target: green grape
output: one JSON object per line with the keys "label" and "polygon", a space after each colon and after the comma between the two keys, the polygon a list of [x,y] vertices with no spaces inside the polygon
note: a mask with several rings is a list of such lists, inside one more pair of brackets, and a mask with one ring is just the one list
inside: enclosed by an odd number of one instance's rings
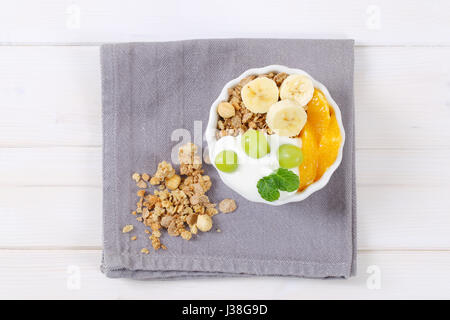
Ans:
{"label": "green grape", "polygon": [[226,150],[222,151],[216,156],[215,161],[216,167],[220,170],[227,173],[230,173],[234,171],[238,168],[238,157],[236,153],[236,152],[229,150]]}
{"label": "green grape", "polygon": [[270,146],[266,138],[262,132],[250,129],[244,133],[241,139],[241,145],[247,155],[253,158],[259,158],[263,157],[270,152]]}
{"label": "green grape", "polygon": [[298,166],[302,163],[303,159],[303,155],[302,150],[298,147],[294,145],[290,144],[284,144],[279,147],[278,152],[278,159],[280,167],[288,169],[293,168]]}

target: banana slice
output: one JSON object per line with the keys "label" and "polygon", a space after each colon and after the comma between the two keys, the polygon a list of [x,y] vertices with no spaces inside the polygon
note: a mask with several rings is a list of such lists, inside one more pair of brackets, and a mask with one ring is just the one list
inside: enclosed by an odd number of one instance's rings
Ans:
{"label": "banana slice", "polygon": [[305,124],[307,120],[307,115],[305,111],[302,107],[292,100],[281,100],[271,106],[267,114],[266,121],[270,129],[281,136],[286,136],[290,137],[298,135]]}
{"label": "banana slice", "polygon": [[254,113],[266,113],[269,109],[271,105],[278,101],[279,91],[275,81],[265,77],[260,77],[251,81],[244,86],[241,91],[241,96],[245,106],[249,110]]}
{"label": "banana slice", "polygon": [[280,96],[282,100],[286,99],[290,99],[295,101],[302,106],[306,106],[308,102],[312,99],[314,91],[314,86],[311,79],[308,76],[295,74],[297,75],[289,75],[283,82],[280,88]]}

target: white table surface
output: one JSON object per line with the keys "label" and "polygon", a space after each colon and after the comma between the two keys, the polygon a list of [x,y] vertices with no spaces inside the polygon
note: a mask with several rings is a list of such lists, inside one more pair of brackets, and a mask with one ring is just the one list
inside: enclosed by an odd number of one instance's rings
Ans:
{"label": "white table surface", "polygon": [[[222,298],[308,299],[321,298],[450,298],[450,0],[439,0],[266,1],[186,1],[113,1],[10,0],[2,2],[0,13],[0,298],[117,298],[121,299]],[[355,64],[356,139],[358,210],[358,276],[349,280],[326,281],[272,277],[266,278],[143,282],[107,279],[99,271],[101,252],[101,104],[99,46],[103,42],[154,41],[199,38],[225,38],[229,37],[322,38],[352,38],[356,40]]]}

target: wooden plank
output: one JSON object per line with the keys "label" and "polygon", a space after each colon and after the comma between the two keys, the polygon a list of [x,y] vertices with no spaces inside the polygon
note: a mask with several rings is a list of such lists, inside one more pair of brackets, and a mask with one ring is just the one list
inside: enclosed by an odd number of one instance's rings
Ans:
{"label": "wooden plank", "polygon": [[450,168],[448,164],[450,160],[450,149],[422,150],[360,150],[356,152],[356,177],[357,183],[365,185],[384,185],[437,187],[450,185]]}
{"label": "wooden plank", "polygon": [[400,44],[450,44],[448,12],[450,8],[449,2],[445,0],[436,0],[431,2],[403,0],[399,1],[380,0],[376,1],[349,0],[345,1],[319,0],[300,1],[288,0],[261,3],[257,0],[244,1],[230,0],[225,5],[217,0],[190,2],[174,0],[151,2],[132,0],[125,3],[103,0],[97,1],[79,0],[75,2],[63,2],[56,0],[41,2],[23,0],[5,1],[0,12],[0,42],[13,43],[66,43],[144,41],[161,41],[198,38],[272,37],[285,38],[355,38],[359,44],[395,45]]}
{"label": "wooden plank", "polygon": [[93,247],[100,248],[102,244],[102,190],[97,187],[1,187],[0,191],[0,218],[2,222],[0,226],[0,248],[17,248],[30,247],[34,248],[49,247],[61,248],[86,247]]}
{"label": "wooden plank", "polygon": [[69,145],[101,145],[101,93],[99,53],[99,47],[0,47],[0,92],[2,96],[0,103],[0,108],[2,115],[0,119],[0,146]]}
{"label": "wooden plank", "polygon": [[393,252],[364,252],[359,254],[358,276],[347,280],[314,280],[276,277],[225,279],[227,278],[177,281],[134,281],[122,279],[107,279],[99,270],[101,251],[30,251],[26,250],[10,251],[2,250],[0,254],[0,298],[5,299],[56,299],[182,299],[188,297],[192,299],[367,299],[449,299],[450,276],[448,270],[450,259],[450,252],[419,252],[415,253]]}
{"label": "wooden plank", "polygon": [[[0,187],[0,248],[77,248],[81,247],[101,248],[102,190],[98,187]],[[364,250],[420,250],[429,249],[450,250],[450,200],[447,195],[450,194],[450,187],[438,187],[434,188],[415,186],[358,186],[358,248]],[[130,214],[130,223],[134,220]]]}
{"label": "wooden plank", "polygon": [[357,223],[358,241],[358,248],[363,250],[408,249],[433,249],[446,250],[450,249],[450,218],[449,214],[450,210],[450,187],[427,187],[411,185],[407,186],[365,186],[359,185],[357,189],[358,209]]}
{"label": "wooden plank", "polygon": [[357,148],[433,149],[450,147],[450,129],[447,124],[450,117],[450,92],[449,88],[450,78],[450,48],[355,48],[355,76],[356,140]]}
{"label": "wooden plank", "polygon": [[[19,146],[100,146],[102,142],[101,131],[101,95],[99,53],[98,47],[0,47],[0,92],[2,96],[0,103],[0,147]],[[450,148],[450,129],[446,122],[450,116],[448,83],[450,78],[450,48],[355,48],[355,90],[357,147],[367,149],[390,149],[394,148],[425,149]]]}
{"label": "wooden plank", "polygon": [[102,156],[100,147],[52,147],[48,148],[0,148],[0,185],[53,186],[57,185],[64,186],[100,186],[101,182],[102,166],[101,162]]}

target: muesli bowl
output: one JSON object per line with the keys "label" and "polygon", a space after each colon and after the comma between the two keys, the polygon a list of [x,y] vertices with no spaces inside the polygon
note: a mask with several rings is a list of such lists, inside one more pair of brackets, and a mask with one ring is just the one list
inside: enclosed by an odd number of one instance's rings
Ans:
{"label": "muesli bowl", "polygon": [[[265,67],[249,69],[236,78],[230,81],[225,85],[217,99],[215,100],[210,109],[209,118],[205,134],[208,146],[208,152],[211,163],[216,169],[223,183],[233,190],[240,194],[249,201],[258,202],[274,205],[280,205],[292,202],[298,202],[304,200],[313,193],[323,188],[327,184],[335,170],[338,168],[342,160],[343,147],[345,142],[345,132],[339,107],[333,99],[325,86],[316,80],[303,70],[291,68],[279,65],[270,65]],[[289,194],[289,196],[273,201],[267,201],[262,198],[247,195],[234,184],[230,183],[227,178],[228,173],[223,172],[218,169],[214,161],[216,154],[217,156],[216,147],[218,145],[217,128],[219,117],[217,111],[218,105],[223,101],[228,101],[229,95],[229,89],[234,87],[239,84],[241,80],[251,75],[264,75],[271,72],[280,73],[285,73],[289,75],[304,75],[311,78],[314,88],[320,90],[333,110],[341,136],[341,141],[335,161],[329,166],[319,179],[311,184],[304,190]]]}

